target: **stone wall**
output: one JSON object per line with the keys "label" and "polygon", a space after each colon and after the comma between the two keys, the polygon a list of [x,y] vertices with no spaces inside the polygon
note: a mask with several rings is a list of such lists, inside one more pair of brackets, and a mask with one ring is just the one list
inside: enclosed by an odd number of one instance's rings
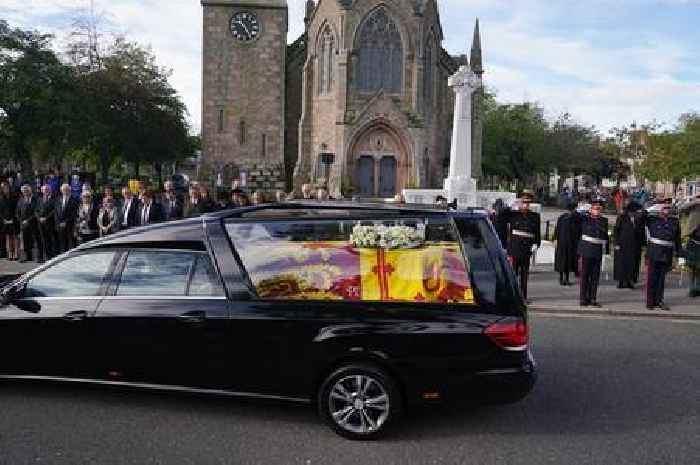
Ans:
{"label": "stone wall", "polygon": [[[208,172],[234,172],[240,169],[252,171],[256,167],[284,170],[285,86],[285,65],[287,26],[287,13],[286,2],[278,0],[203,0],[204,35],[203,40],[203,96],[202,119],[203,159]],[[249,43],[240,42],[233,38],[229,28],[230,17],[237,11],[246,11],[255,13],[259,19],[262,31],[257,39]],[[280,178],[285,179],[282,171]]]}

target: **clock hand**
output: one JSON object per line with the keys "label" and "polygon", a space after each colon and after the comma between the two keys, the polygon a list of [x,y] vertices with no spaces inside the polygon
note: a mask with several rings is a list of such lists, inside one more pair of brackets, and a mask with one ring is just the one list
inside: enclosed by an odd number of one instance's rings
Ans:
{"label": "clock hand", "polygon": [[251,36],[250,30],[248,28],[243,21],[239,20],[237,20],[236,23],[237,24],[241,25],[245,30],[247,35],[250,36]]}

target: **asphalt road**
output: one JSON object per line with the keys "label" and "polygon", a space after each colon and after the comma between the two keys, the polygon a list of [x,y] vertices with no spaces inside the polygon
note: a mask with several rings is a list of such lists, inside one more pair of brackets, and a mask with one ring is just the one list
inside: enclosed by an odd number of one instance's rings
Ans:
{"label": "asphalt road", "polygon": [[307,407],[275,403],[46,384],[8,383],[0,386],[0,464],[140,464],[334,464],[422,464],[596,464],[700,464],[700,323],[653,320],[552,317],[533,317],[533,348],[539,363],[540,378],[533,394],[517,405],[493,407],[436,407],[411,413],[385,440],[371,443],[350,442],[337,437],[325,427]]}

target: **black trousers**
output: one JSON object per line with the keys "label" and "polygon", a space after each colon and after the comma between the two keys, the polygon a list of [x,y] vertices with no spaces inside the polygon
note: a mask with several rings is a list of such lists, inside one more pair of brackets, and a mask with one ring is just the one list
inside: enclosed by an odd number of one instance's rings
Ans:
{"label": "black trousers", "polygon": [[37,234],[35,227],[31,226],[21,229],[22,242],[24,253],[24,258],[29,261],[33,261],[33,250],[35,242],[35,237]]}
{"label": "black trousers", "polygon": [[57,254],[66,252],[76,247],[76,241],[73,226],[69,225],[62,227],[59,225],[57,228],[57,239],[58,247]]}
{"label": "black trousers", "polygon": [[52,223],[39,223],[38,250],[39,260],[50,259],[57,255],[56,251],[57,249],[57,241],[55,229]]}
{"label": "black trousers", "polygon": [[527,300],[528,296],[528,282],[531,259],[531,256],[523,257],[515,257],[511,256],[510,260],[515,272],[516,276],[519,277],[519,282],[523,298]]}
{"label": "black trousers", "polygon": [[665,285],[666,276],[672,266],[667,263],[651,260],[647,260],[647,290],[646,303],[647,307],[653,307],[658,306],[663,303],[664,299]]}
{"label": "black trousers", "polygon": [[601,270],[602,258],[597,259],[593,258],[580,257],[580,304],[589,304],[597,301],[597,294],[599,283]]}

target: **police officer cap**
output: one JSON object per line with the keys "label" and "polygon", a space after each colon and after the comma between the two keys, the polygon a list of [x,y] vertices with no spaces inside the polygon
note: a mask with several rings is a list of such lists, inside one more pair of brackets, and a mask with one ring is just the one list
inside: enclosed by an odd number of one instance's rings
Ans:
{"label": "police officer cap", "polygon": [[522,191],[520,198],[523,199],[533,200],[534,198],[534,193],[530,190],[526,189]]}
{"label": "police officer cap", "polygon": [[598,197],[594,197],[591,201],[591,205],[603,206],[604,205],[604,201],[602,198]]}

